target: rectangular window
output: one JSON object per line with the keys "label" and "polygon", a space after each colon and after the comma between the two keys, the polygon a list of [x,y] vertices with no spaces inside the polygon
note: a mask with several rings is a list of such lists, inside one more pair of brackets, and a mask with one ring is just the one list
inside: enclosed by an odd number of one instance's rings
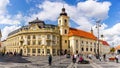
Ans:
{"label": "rectangular window", "polygon": [[92,41],[90,44],[92,45]]}
{"label": "rectangular window", "polygon": [[38,41],[38,45],[41,45],[41,41]]}
{"label": "rectangular window", "polygon": [[40,53],[40,49],[38,49],[38,53]]}
{"label": "rectangular window", "polygon": [[44,54],[44,49],[42,49],[42,54]]}
{"label": "rectangular window", "polygon": [[32,53],[36,53],[36,49],[32,49]]}
{"label": "rectangular window", "polygon": [[70,40],[68,40],[68,48],[70,48]]}
{"label": "rectangular window", "polygon": [[53,40],[57,40],[55,39],[55,35],[52,36]]}
{"label": "rectangular window", "polygon": [[85,42],[81,41],[82,44]]}
{"label": "rectangular window", "polygon": [[53,42],[52,40],[53,45],[55,45],[55,41],[56,43],[55,39]]}
{"label": "rectangular window", "polygon": [[50,39],[50,35],[48,33],[47,38],[48,39]]}
{"label": "rectangular window", "polygon": [[30,35],[29,36],[28,34],[27,39],[30,39]]}
{"label": "rectangular window", "polygon": [[23,36],[21,36],[21,39],[23,39]]}
{"label": "rectangular window", "polygon": [[86,44],[88,44],[88,41],[86,41]]}
{"label": "rectangular window", "polygon": [[30,45],[30,41],[28,41],[28,45]]}
{"label": "rectangular window", "polygon": [[47,41],[47,46],[50,46],[51,45],[51,41]]}
{"label": "rectangular window", "polygon": [[33,45],[36,45],[36,43],[37,42],[33,41]]}
{"label": "rectangular window", "polygon": [[28,53],[30,53],[30,48],[27,49]]}
{"label": "rectangular window", "polygon": [[36,39],[36,37],[37,36],[33,35],[33,39]]}
{"label": "rectangular window", "polygon": [[54,48],[52,53],[55,55],[56,52],[56,48],[55,50]]}
{"label": "rectangular window", "polygon": [[47,49],[47,54],[50,54],[50,49]]}
{"label": "rectangular window", "polygon": [[65,40],[65,43],[67,43],[67,40]]}
{"label": "rectangular window", "polygon": [[76,40],[76,48],[78,48],[78,40]]}

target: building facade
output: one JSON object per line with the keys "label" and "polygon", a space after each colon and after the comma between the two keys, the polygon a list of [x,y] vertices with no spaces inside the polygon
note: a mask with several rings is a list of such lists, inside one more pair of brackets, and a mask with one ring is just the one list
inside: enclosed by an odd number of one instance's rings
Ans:
{"label": "building facade", "polygon": [[0,29],[0,52],[2,51],[2,47],[1,44],[2,46],[1,40],[2,34]]}
{"label": "building facade", "polygon": [[54,55],[58,54],[58,52],[60,48],[59,46],[60,38],[58,27],[54,25],[46,24],[42,21],[37,19],[31,22],[30,21],[28,26],[24,26],[17,30],[10,33],[5,43],[6,43],[7,47],[6,45],[6,52],[11,52],[15,53],[13,52],[22,53],[24,55],[28,55],[32,56],[36,55],[34,56],[41,55],[46,55],[50,53]]}
{"label": "building facade", "polygon": [[72,29],[69,25],[69,17],[65,11],[65,8],[62,8],[62,12],[60,14],[58,18],[58,25],[46,24],[42,21],[37,18],[35,18],[37,19],[32,21],[26,26],[24,26],[14,31],[9,34],[7,39],[3,43],[6,45],[5,50],[6,48],[6,53],[9,52],[18,53],[22,53],[22,55],[31,56],[46,55],[50,54],[54,55],[65,54],[71,53],[70,54],[80,53],[85,54],[96,54],[98,51],[98,47],[99,49],[99,52],[102,52],[102,43],[101,41],[99,47],[97,46],[97,38],[94,36],[92,31],[90,32],[88,32],[81,30],[73,28]]}

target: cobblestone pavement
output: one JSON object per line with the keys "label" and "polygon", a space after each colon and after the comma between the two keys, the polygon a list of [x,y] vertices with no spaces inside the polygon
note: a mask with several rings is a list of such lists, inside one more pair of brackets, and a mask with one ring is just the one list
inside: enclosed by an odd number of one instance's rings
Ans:
{"label": "cobblestone pavement", "polygon": [[73,64],[70,58],[65,58],[65,56],[60,56],[62,57],[58,56],[54,56],[53,59],[53,61],[51,66],[48,65],[48,57],[46,56],[39,56],[25,57],[20,57],[16,56],[18,57],[0,57],[0,68],[120,68],[120,63],[113,62],[109,62],[108,60],[108,62],[102,61],[100,61],[96,59],[90,60],[90,64],[76,64],[78,63]]}
{"label": "cobblestone pavement", "polygon": [[94,68],[96,67],[97,68],[120,68],[120,63],[116,63],[115,61],[110,62],[112,61],[102,61],[104,60],[100,61],[94,58],[92,62],[93,63],[91,63]]}

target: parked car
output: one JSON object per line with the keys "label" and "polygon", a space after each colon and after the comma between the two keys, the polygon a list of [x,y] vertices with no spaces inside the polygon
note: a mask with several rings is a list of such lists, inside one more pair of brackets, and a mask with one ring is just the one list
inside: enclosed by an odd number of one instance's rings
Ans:
{"label": "parked car", "polygon": [[89,64],[91,63],[87,60],[82,60],[84,61],[79,62],[81,61],[78,61],[78,64]]}

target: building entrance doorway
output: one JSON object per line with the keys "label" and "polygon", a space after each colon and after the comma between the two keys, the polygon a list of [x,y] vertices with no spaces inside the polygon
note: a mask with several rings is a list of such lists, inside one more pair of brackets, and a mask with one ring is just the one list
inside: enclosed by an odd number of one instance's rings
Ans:
{"label": "building entrance doorway", "polygon": [[22,56],[23,52],[22,48],[21,50],[20,48],[20,54],[19,52],[20,56]]}

